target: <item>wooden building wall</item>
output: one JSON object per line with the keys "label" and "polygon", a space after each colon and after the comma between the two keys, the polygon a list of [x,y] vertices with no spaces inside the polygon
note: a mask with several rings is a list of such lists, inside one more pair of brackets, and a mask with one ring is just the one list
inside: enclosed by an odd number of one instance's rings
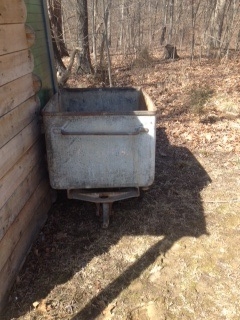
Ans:
{"label": "wooden building wall", "polygon": [[[40,131],[39,117],[41,105],[40,100],[36,94],[32,72],[39,67],[34,60],[34,53],[30,50],[33,40],[31,33],[25,24],[27,17],[27,10],[24,0],[1,0],[0,5],[0,129],[0,249],[0,311],[3,307],[10,289],[34,239],[47,217],[47,213],[51,206],[50,188],[45,165],[43,140]],[[50,85],[46,85],[50,91]],[[49,92],[46,100],[52,92]],[[42,41],[38,38],[38,43]]]}
{"label": "wooden building wall", "polygon": [[[57,85],[56,76],[56,71],[53,75],[53,70],[52,66],[54,63],[53,60],[53,54],[51,51],[51,37],[49,24],[48,19],[44,19],[46,15],[44,11],[47,11],[47,1],[37,0],[25,0],[26,5],[27,9],[27,18],[26,23],[33,28],[36,34],[36,40],[32,47],[31,46],[31,51],[34,57],[34,68],[33,72],[41,79],[42,83],[42,88],[38,95],[40,99],[42,107],[44,106],[52,95],[56,89]],[[51,64],[52,59],[52,65]]]}

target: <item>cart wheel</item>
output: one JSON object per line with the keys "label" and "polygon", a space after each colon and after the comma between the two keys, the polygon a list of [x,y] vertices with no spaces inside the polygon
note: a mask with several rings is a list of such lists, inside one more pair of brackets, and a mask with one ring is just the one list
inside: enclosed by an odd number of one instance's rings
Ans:
{"label": "cart wheel", "polygon": [[103,229],[107,229],[109,225],[109,217],[111,208],[111,204],[107,203],[103,203],[102,206],[102,217],[103,221],[102,226]]}

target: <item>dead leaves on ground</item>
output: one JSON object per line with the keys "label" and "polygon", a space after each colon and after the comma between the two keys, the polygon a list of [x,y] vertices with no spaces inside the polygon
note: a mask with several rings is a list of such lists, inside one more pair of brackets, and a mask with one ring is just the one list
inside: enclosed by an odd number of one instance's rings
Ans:
{"label": "dead leaves on ground", "polygon": [[161,127],[165,128],[169,141],[173,145],[184,146],[189,148],[192,151],[209,153],[218,152],[229,153],[233,152],[240,155],[240,141],[239,137],[240,131],[240,121],[235,121],[234,124],[227,120],[218,122],[213,124],[204,124],[193,121],[189,119],[189,121],[183,122],[177,122],[165,120],[159,121],[158,127],[161,135]]}
{"label": "dead leaves on ground", "polygon": [[[209,161],[216,162],[216,157],[224,158],[224,163],[231,171],[234,167],[240,169],[240,121],[238,113],[240,103],[239,68],[235,61],[229,61],[223,64],[204,60],[200,61],[194,61],[190,67],[188,58],[173,62],[156,64],[143,70],[135,69],[125,71],[116,66],[118,72],[114,75],[115,85],[120,86],[143,86],[155,103],[157,108],[157,139],[161,139],[162,128],[165,128],[166,135],[170,146],[184,147],[201,157],[209,157]],[[65,319],[72,318],[79,307],[79,301],[86,300],[90,301],[92,295],[99,294],[106,284],[102,283],[94,276],[90,290],[86,294],[76,283],[75,278],[69,289],[70,295],[65,287],[58,286],[58,290],[52,290],[47,299],[43,299],[32,303],[32,314],[39,315],[39,319]],[[156,319],[166,318],[164,312],[164,304],[160,301],[147,301],[135,306],[128,306],[128,320],[136,320],[149,318]],[[39,260],[41,256],[50,257],[58,253],[58,246],[65,242],[69,236],[67,231],[56,231],[55,236],[49,235],[48,241],[42,241],[34,250],[34,260]],[[205,88],[213,91],[213,95],[204,102],[202,115],[191,112],[189,94],[193,88],[197,90]],[[112,320],[116,318],[117,309],[124,308],[119,298],[108,305],[105,301],[99,301],[99,307],[102,311],[100,316],[100,320]],[[83,79],[75,77],[67,83],[73,87],[86,86],[92,85],[87,78]],[[167,150],[162,149],[159,143],[160,148],[157,152],[160,157],[168,157]],[[161,266],[151,270],[151,279],[157,280],[157,273]],[[189,165],[183,159],[178,165]],[[227,158],[227,153],[235,156]],[[217,176],[220,172],[216,171],[213,175]],[[86,277],[80,279],[86,283]],[[231,108],[235,102],[236,109]],[[63,291],[64,293],[60,301],[60,295]],[[84,276],[84,269],[80,267],[82,271]],[[22,281],[19,276],[18,283]],[[77,295],[76,290],[81,290]],[[177,192],[171,188],[171,192]],[[141,291],[138,286],[136,290]],[[202,287],[196,289],[201,291]]]}

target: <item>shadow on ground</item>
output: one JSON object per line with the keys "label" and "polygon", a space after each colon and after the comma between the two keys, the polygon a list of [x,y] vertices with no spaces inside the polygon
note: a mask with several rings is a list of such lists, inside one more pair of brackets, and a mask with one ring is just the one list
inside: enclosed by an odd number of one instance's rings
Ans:
{"label": "shadow on ground", "polygon": [[52,209],[47,223],[41,233],[32,249],[11,293],[9,303],[3,319],[8,320],[26,314],[32,307],[33,302],[46,298],[53,288],[70,280],[73,276],[95,257],[106,252],[124,236],[145,235],[162,236],[160,240],[118,277],[91,300],[86,302],[84,307],[71,320],[94,319],[105,309],[96,302],[103,299],[106,305],[110,304],[132,281],[140,276],[142,272],[152,264],[159,255],[167,252],[173,245],[177,241],[183,237],[198,237],[207,233],[206,225],[200,192],[211,180],[207,173],[191,152],[186,147],[177,147],[169,144],[164,128],[158,128],[157,133],[156,166],[155,182],[149,191],[145,193],[142,199],[135,199],[120,201],[114,204],[114,214],[108,230],[101,230],[98,222],[94,216],[95,208],[93,204],[65,199],[65,194],[59,193],[59,197]]}

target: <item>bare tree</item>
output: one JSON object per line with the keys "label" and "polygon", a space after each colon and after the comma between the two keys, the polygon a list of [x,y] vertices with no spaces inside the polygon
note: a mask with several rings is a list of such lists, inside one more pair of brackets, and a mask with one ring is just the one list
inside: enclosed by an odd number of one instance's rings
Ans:
{"label": "bare tree", "polygon": [[48,11],[50,24],[52,40],[55,59],[56,60],[57,68],[58,71],[62,72],[66,69],[64,64],[62,60],[62,57],[67,56],[69,56],[63,37],[62,16],[62,11],[61,0],[48,0]]}
{"label": "bare tree", "polygon": [[169,36],[168,41],[171,42],[172,40],[173,31],[174,23],[174,14],[175,4],[174,0],[170,0],[169,3]]}
{"label": "bare tree", "polygon": [[71,74],[72,69],[74,62],[75,56],[79,51],[79,49],[76,49],[72,52],[69,63],[64,72],[60,73],[57,74],[57,78],[59,86],[62,87],[65,85],[69,78]]}
{"label": "bare tree", "polygon": [[165,41],[166,31],[166,27],[165,25],[162,29],[160,39],[160,45],[163,45]]}
{"label": "bare tree", "polygon": [[201,0],[196,1],[192,0],[191,1],[191,13],[192,31],[191,48],[191,57],[192,61],[194,57],[195,37],[196,27],[196,22],[197,14],[199,9],[200,3]]}
{"label": "bare tree", "polygon": [[[79,71],[86,73],[92,72],[89,47],[91,49],[95,70],[104,65],[105,71],[111,62],[111,54],[122,54],[126,57],[134,53],[136,54],[144,48],[150,50],[155,47],[166,51],[163,47],[169,44],[175,48],[187,50],[192,60],[196,55],[210,54],[214,53],[219,55],[233,47],[239,49],[238,31],[240,26],[240,0],[113,0],[61,0],[63,8],[65,29],[64,30],[65,40],[69,49],[74,50],[77,46],[81,50],[79,56]],[[176,55],[170,53],[169,58]],[[52,1],[60,1],[60,0],[48,0]]]}
{"label": "bare tree", "polygon": [[77,0],[77,7],[78,29],[78,46],[80,49],[78,65],[78,73],[92,73],[93,69],[91,64],[90,53],[89,45],[88,26],[88,5],[87,0]]}
{"label": "bare tree", "polygon": [[108,35],[109,29],[109,18],[111,4],[111,0],[108,0],[108,2],[109,3],[105,4],[105,0],[102,0],[103,5],[104,17],[104,30],[103,39],[105,40],[107,56],[108,66],[108,74],[110,87],[112,87],[112,82],[111,65],[111,60],[109,48],[109,33]]}
{"label": "bare tree", "polygon": [[50,24],[53,36],[61,56],[61,57],[68,56],[69,56],[63,37],[62,17],[62,9],[61,0],[48,0],[49,16],[50,20]]}
{"label": "bare tree", "polygon": [[97,65],[97,33],[96,26],[97,8],[97,0],[92,0],[92,48],[94,61],[95,69]]}
{"label": "bare tree", "polygon": [[212,37],[213,43],[215,48],[219,48],[221,44],[221,40],[223,32],[223,25],[225,17],[226,17],[225,12],[229,0],[217,0],[215,6],[215,8],[213,16]]}

